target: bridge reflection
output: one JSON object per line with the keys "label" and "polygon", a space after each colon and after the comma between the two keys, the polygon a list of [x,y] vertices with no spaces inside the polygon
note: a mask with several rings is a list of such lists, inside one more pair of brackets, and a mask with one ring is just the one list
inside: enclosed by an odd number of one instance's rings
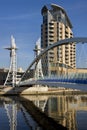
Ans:
{"label": "bridge reflection", "polygon": [[32,117],[26,110],[22,105],[23,104],[18,103],[20,102],[16,100],[18,98],[14,97],[15,98],[11,97],[13,98],[0,97],[0,101],[2,101],[7,115],[9,123],[9,126],[10,130],[18,130],[19,129],[24,130],[25,127],[25,129],[36,130],[34,129],[38,130],[42,130],[42,128],[35,122],[37,121],[34,121]]}
{"label": "bridge reflection", "polygon": [[[18,130],[16,129],[20,128],[20,122],[21,124],[21,125],[25,125],[27,129],[35,129],[42,130],[41,125],[44,129],[44,123],[48,123],[50,125],[47,125],[45,129],[49,130],[62,127],[64,130],[66,126],[67,129],[69,130],[74,129],[72,130],[76,130],[78,129],[78,125],[77,116],[78,111],[85,111],[87,114],[87,95],[83,95],[79,94],[80,95],[68,95],[50,96],[25,96],[20,98],[18,97],[7,98],[5,97],[0,97],[1,104],[2,103],[3,103],[9,122],[10,130]],[[57,127],[54,121],[57,121],[58,126]],[[51,119],[48,118],[51,117]],[[45,114],[42,113],[44,112]],[[52,120],[53,119],[55,120]],[[60,124],[62,125],[59,125]]]}

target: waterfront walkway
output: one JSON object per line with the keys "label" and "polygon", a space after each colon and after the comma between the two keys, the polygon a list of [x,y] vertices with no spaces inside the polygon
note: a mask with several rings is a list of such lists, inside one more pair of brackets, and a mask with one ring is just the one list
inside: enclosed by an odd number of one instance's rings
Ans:
{"label": "waterfront walkway", "polygon": [[29,87],[14,87],[16,88],[8,87],[4,87],[3,85],[1,90],[0,88],[0,95],[50,95],[65,94],[77,94],[78,92],[78,94],[82,93],[87,94],[87,92],[85,91],[81,92],[83,91],[78,90],[74,89],[76,90],[72,89],[58,88],[53,87],[55,88],[48,88],[48,90],[46,91],[38,91],[40,90],[36,91],[30,91]]}

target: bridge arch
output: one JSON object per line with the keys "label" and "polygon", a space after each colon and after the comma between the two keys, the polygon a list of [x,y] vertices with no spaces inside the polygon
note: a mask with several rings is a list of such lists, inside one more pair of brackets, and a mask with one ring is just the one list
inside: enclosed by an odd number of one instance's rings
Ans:
{"label": "bridge arch", "polygon": [[61,45],[66,45],[70,43],[74,43],[73,42],[77,44],[80,43],[87,43],[87,37],[73,37],[75,38],[71,38],[67,39],[69,38],[62,40],[61,40],[49,46],[44,50],[34,59],[25,72],[22,77],[20,82],[21,82],[23,78],[26,74],[31,68],[34,64],[34,63],[38,62],[43,55],[51,49],[52,49]]}

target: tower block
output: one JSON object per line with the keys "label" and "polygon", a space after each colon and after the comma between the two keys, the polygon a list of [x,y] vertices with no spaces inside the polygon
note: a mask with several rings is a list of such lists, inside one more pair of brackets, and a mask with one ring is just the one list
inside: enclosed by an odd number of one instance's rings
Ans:
{"label": "tower block", "polygon": [[10,51],[10,66],[6,80],[4,84],[4,86],[10,86],[15,87],[17,82],[17,60],[16,51],[18,48],[16,46],[15,40],[13,36],[11,36],[11,43],[10,47],[4,48]]}

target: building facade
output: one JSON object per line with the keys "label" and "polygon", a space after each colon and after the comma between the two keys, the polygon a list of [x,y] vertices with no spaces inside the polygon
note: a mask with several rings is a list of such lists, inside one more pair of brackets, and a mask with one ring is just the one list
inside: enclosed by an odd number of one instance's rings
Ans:
{"label": "building facade", "polygon": [[[52,5],[47,5],[43,6],[41,12],[43,19],[43,21],[41,27],[41,47],[44,49],[50,45],[54,44],[54,43],[59,41],[60,40],[68,38],[72,38],[73,37],[72,26],[72,25],[67,14],[63,8],[55,4],[50,4]],[[75,57],[76,59],[75,50],[75,43],[69,43],[66,45],[62,45],[53,49],[49,51],[43,56],[42,61],[42,66],[44,74],[44,75],[48,75],[53,74],[57,75],[58,71],[60,70],[61,74],[64,70],[63,66],[62,68],[62,63],[71,66],[73,68],[77,67],[76,66],[76,64]]]}
{"label": "building facade", "polygon": [[[0,85],[4,85],[4,84],[6,80],[7,75],[9,71],[9,68],[0,68]],[[24,71],[21,71],[19,68],[17,71],[17,82],[19,82],[24,73]]]}

